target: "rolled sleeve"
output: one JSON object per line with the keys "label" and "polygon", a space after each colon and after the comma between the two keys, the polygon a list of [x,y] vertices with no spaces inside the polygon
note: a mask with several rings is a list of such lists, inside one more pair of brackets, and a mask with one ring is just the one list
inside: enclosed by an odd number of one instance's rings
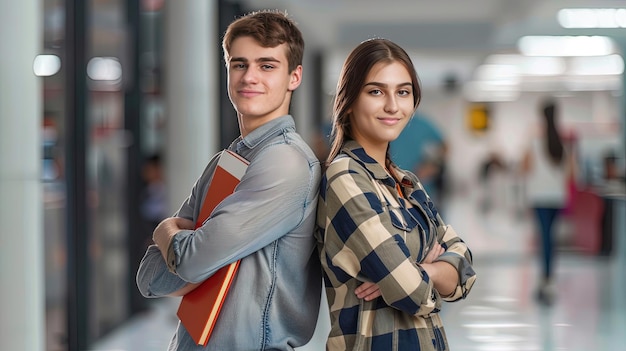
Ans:
{"label": "rolled sleeve", "polygon": [[149,298],[160,297],[166,296],[184,287],[187,283],[175,274],[170,272],[166,264],[160,251],[156,245],[150,245],[141,261],[136,277],[136,282],[139,290],[142,295]]}
{"label": "rolled sleeve", "polygon": [[458,273],[458,283],[453,293],[447,296],[441,296],[445,301],[452,302],[466,297],[469,293],[476,279],[476,274],[472,266],[472,256],[471,252],[463,240],[461,240],[452,226],[447,225],[442,233],[441,243],[443,242],[446,249],[445,253],[438,257],[435,261],[441,261],[446,262],[452,265]]}

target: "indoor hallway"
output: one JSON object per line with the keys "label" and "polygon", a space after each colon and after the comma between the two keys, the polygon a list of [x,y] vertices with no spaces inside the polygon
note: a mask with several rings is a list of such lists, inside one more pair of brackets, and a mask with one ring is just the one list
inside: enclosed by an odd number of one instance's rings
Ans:
{"label": "indoor hallway", "polygon": [[[537,282],[538,258],[534,255],[532,218],[523,209],[506,202],[487,212],[481,211],[479,191],[456,195],[444,211],[445,220],[456,228],[472,249],[478,278],[469,297],[463,301],[444,305],[442,316],[445,324],[451,351],[566,350],[570,351],[605,350],[626,350],[626,280],[623,273],[626,266],[623,215],[620,221],[620,232],[616,234],[612,256],[587,255],[567,247],[561,247],[557,257],[556,288],[558,297],[551,307],[540,306],[532,296]],[[176,301],[155,300],[153,307],[148,313],[138,315],[93,346],[92,351],[140,351],[165,350],[176,325],[175,315]],[[322,333],[316,333],[312,341],[298,350],[312,351],[324,349]],[[560,231],[567,238],[567,223],[562,223]]]}

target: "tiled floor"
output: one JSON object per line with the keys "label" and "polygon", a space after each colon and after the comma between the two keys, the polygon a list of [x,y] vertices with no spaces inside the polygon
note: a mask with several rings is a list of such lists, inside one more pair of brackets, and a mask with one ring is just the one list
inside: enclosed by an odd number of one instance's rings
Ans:
{"label": "tiled floor", "polygon": [[[533,297],[538,269],[533,247],[532,221],[526,214],[513,206],[499,206],[497,211],[483,214],[469,193],[464,198],[455,201],[444,212],[448,222],[455,226],[473,250],[478,279],[469,297],[463,301],[445,305],[442,313],[451,349],[455,351],[564,350],[574,351],[593,350],[626,350],[626,270],[624,246],[625,232],[616,233],[616,255],[605,257],[584,255],[571,250],[561,250],[557,257],[556,283],[558,296],[554,304],[548,308],[538,305]],[[174,311],[177,301],[159,301],[149,313],[136,317],[95,345],[92,350],[105,351],[131,351],[165,350],[175,327]],[[318,333],[309,345],[300,349],[310,351],[323,350],[324,333]],[[563,238],[567,240],[567,224],[561,226]]]}

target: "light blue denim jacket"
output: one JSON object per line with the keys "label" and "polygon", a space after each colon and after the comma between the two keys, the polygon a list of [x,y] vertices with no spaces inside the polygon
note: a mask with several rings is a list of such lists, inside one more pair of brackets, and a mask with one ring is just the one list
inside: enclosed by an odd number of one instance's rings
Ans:
{"label": "light blue denim jacket", "polygon": [[[209,219],[197,230],[182,230],[175,235],[170,248],[175,254],[175,264],[172,268],[176,273],[171,272],[157,247],[150,246],[142,260],[137,275],[137,286],[145,297],[161,297],[180,289],[188,282],[201,282],[222,267],[241,258],[240,267],[207,346],[196,346],[180,322],[168,350],[289,350],[307,343],[314,332],[319,308],[321,289],[321,269],[313,235],[318,188],[321,175],[320,163],[304,140],[296,132],[293,117],[286,115],[271,121],[232,143],[229,148],[251,162],[237,189],[216,207]],[[196,220],[217,160],[214,156],[175,216]]]}

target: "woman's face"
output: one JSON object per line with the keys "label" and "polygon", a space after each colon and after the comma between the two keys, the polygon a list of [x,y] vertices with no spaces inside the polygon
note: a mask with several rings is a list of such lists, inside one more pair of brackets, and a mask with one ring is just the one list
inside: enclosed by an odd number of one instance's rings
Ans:
{"label": "woman's face", "polygon": [[372,149],[386,150],[389,142],[397,138],[410,119],[414,111],[412,82],[410,74],[403,64],[393,60],[393,62],[380,62],[374,65],[367,75],[358,97],[348,112],[350,116],[351,134],[356,141],[367,150]]}

